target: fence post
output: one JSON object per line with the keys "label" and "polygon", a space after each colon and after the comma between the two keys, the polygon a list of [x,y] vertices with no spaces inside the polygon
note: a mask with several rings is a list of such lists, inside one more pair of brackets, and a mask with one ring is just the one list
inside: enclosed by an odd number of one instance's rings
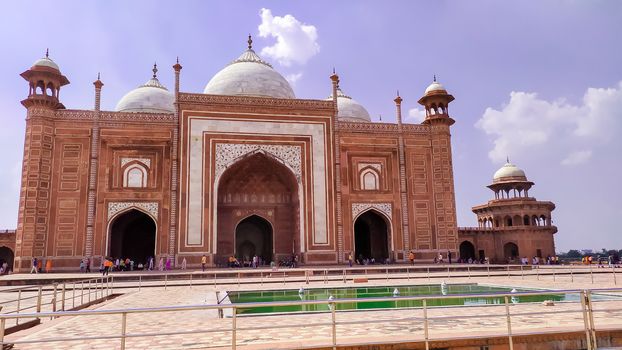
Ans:
{"label": "fence post", "polygon": [[471,277],[470,266],[467,265],[468,278],[470,281]]}
{"label": "fence post", "polygon": [[141,291],[142,283],[142,275],[139,275],[139,292]]}
{"label": "fence post", "polygon": [[5,332],[6,320],[7,319],[3,318],[1,319],[0,320],[0,342],[4,348],[4,338]]}
{"label": "fence post", "polygon": [[447,279],[450,279],[450,268],[448,264],[447,269]]}
{"label": "fence post", "polygon": [[491,266],[487,265],[487,277],[489,280],[490,276],[490,267]]}
{"label": "fence post", "polygon": [[574,282],[573,271],[572,267],[570,268],[571,282]]}
{"label": "fence post", "polygon": [[343,272],[343,280],[344,284],[346,284],[347,274],[347,269],[344,269]]}
{"label": "fence post", "polygon": [[582,290],[580,294],[583,318],[584,322],[584,326],[586,337],[587,346],[587,350],[594,350],[594,345],[592,341],[591,330],[590,322],[588,314],[587,297],[587,290]]}
{"label": "fence post", "polygon": [[507,265],[507,277],[510,278],[510,265]]}
{"label": "fence post", "polygon": [[[305,276],[306,284],[309,284],[309,271],[307,270],[305,270]],[[262,285],[263,283],[263,278],[262,280]]]}
{"label": "fence post", "polygon": [[237,342],[236,337],[237,339],[236,328],[237,328],[236,321],[236,315],[237,313],[235,305],[232,309],[232,350],[236,350]]}
{"label": "fence post", "polygon": [[88,300],[90,304],[91,301],[91,280],[88,280]]}
{"label": "fence post", "polygon": [[613,277],[614,281],[614,285],[617,285],[616,275],[615,271],[615,267],[612,266]]}
{"label": "fence post", "polygon": [[333,350],[337,350],[337,343],[336,322],[336,304],[333,302],[329,302],[329,306],[331,309],[332,329],[332,340]]}
{"label": "fence post", "polygon": [[536,268],[537,280],[539,280],[539,266],[536,265]]}
{"label": "fence post", "polygon": [[65,302],[66,288],[66,284],[64,283],[63,282],[61,294],[62,299],[61,304],[61,310],[64,311],[65,311]]}
{"label": "fence post", "polygon": [[594,284],[593,272],[591,264],[590,265],[590,271],[591,283]]}
{"label": "fence post", "polygon": [[389,270],[387,266],[386,271],[386,280],[388,283],[389,279],[389,272],[388,272]]}
{"label": "fence post", "polygon": [[81,300],[80,305],[83,305],[84,303],[84,281],[81,281]]}
{"label": "fence post", "polygon": [[[18,292],[17,308],[16,313],[19,314],[21,306],[21,299],[22,289],[19,289]],[[16,325],[20,324],[19,323],[19,318],[16,318]]]}
{"label": "fence post", "polygon": [[587,308],[590,324],[590,326],[591,332],[590,332],[593,344],[593,349],[598,349],[596,334],[594,318],[593,307],[591,296],[591,291],[587,289],[586,294]]}
{"label": "fence post", "polygon": [[239,288],[240,286],[240,272],[238,272],[237,275],[237,282]]}
{"label": "fence post", "polygon": [[38,288],[37,303],[36,308],[36,312],[39,313],[41,312],[42,292],[42,286],[39,286]]}
{"label": "fence post", "polygon": [[424,326],[424,330],[425,350],[429,350],[429,329],[427,313],[427,300],[423,298],[422,302],[423,308]]}
{"label": "fence post", "polygon": [[427,271],[428,283],[430,280],[430,269],[431,268],[427,267]]}
{"label": "fence post", "polygon": [[520,265],[521,275],[521,279],[524,279],[524,270],[523,265]]}
{"label": "fence post", "polygon": [[192,272],[191,274],[190,272],[190,288],[192,288],[193,276]]}
{"label": "fence post", "polygon": [[165,292],[167,290],[167,286],[168,274],[165,274],[164,284],[164,288]]}
{"label": "fence post", "polygon": [[324,283],[327,284],[327,271],[325,268],[324,273]]}
{"label": "fence post", "polygon": [[507,294],[504,298],[505,304],[507,323],[508,336],[509,346],[509,350],[513,350],[513,342],[511,324],[510,310],[509,306],[508,297]]}
{"label": "fence post", "polygon": [[126,330],[127,318],[127,314],[128,313],[124,312],[122,314],[122,320],[121,339],[121,350],[125,350],[126,336]]}

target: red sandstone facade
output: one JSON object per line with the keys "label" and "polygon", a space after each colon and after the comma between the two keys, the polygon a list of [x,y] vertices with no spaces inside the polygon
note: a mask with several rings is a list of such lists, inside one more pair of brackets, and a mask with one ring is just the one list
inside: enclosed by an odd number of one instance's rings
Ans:
{"label": "red sandstone facade", "polygon": [[[265,262],[286,260],[296,256],[304,264],[332,264],[345,262],[351,253],[355,258],[404,261],[411,250],[419,261],[430,261],[440,252],[457,254],[460,241],[467,240],[487,251],[500,248],[484,238],[488,229],[463,230],[459,239],[456,221],[450,126],[454,123],[447,108],[453,97],[435,81],[419,101],[426,109],[426,120],[419,125],[401,123],[401,97],[396,97],[397,124],[364,122],[340,117],[339,77],[331,76],[333,92],[331,99],[320,100],[180,92],[181,64],[174,65],[175,83],[171,110],[100,111],[101,80],[96,80],[94,110],[67,110],[59,100],[60,88],[70,82],[47,57],[22,74],[31,88],[23,104],[27,110],[21,193],[15,245],[15,271],[28,271],[32,257],[53,260],[53,270],[75,270],[81,259],[88,256],[96,267],[104,256],[129,257],[140,263],[149,257],[197,266],[204,254],[211,266],[224,265],[232,254],[243,260],[258,254]],[[550,206],[525,198],[519,204],[526,215]],[[481,208],[481,219],[500,216],[505,203]],[[249,50],[234,63],[267,64],[254,55],[249,42]],[[155,68],[153,79],[143,86],[162,95],[168,92],[157,80]]]}

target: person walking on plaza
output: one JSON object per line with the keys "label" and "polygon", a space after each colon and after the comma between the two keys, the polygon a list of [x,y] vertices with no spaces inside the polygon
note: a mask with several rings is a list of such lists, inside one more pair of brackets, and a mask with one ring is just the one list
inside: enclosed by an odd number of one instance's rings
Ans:
{"label": "person walking on plaza", "polygon": [[148,270],[150,271],[154,269],[154,259],[155,258],[151,257],[150,256],[148,266]]}
{"label": "person walking on plaza", "polygon": [[352,267],[353,265],[353,259],[352,252],[350,252],[348,256],[348,261],[349,267]]}
{"label": "person walking on plaza", "polygon": [[48,259],[46,262],[45,268],[45,272],[48,273],[51,271],[52,267],[52,263],[51,259]]}
{"label": "person walking on plaza", "polygon": [[207,261],[206,255],[204,254],[201,259],[202,270],[204,273],[206,265]]}
{"label": "person walking on plaza", "polygon": [[448,251],[447,255],[448,257],[448,263],[451,264],[452,264],[452,255],[451,251]]}
{"label": "person walking on plaza", "polygon": [[181,264],[181,270],[186,270],[187,264],[186,258],[184,257]]}
{"label": "person walking on plaza", "polygon": [[163,271],[164,269],[164,261],[162,257],[161,257],[159,261],[158,267],[159,271]]}
{"label": "person walking on plaza", "polygon": [[91,270],[90,266],[91,262],[90,258],[86,257],[85,258],[85,273],[90,273],[91,271]]}
{"label": "person walking on plaza", "polygon": [[414,265],[415,260],[415,256],[413,251],[410,251],[408,256],[409,262],[410,260],[411,265]]}
{"label": "person walking on plaza", "polygon": [[171,270],[171,259],[169,258],[167,258],[166,262],[165,267],[167,271]]}
{"label": "person walking on plaza", "polygon": [[30,273],[34,273],[32,272],[34,271],[36,275],[38,272],[38,259],[35,257],[33,257],[32,261],[32,265]]}

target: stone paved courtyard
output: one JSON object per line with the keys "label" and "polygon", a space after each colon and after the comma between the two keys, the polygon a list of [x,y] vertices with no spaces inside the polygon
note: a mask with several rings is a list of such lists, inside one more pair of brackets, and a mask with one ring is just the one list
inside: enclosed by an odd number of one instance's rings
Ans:
{"label": "stone paved courtyard", "polygon": [[[110,310],[189,305],[216,304],[216,291],[233,290],[250,290],[314,288],[351,286],[438,284],[444,281],[448,283],[475,283],[530,288],[559,289],[610,288],[616,287],[611,274],[560,276],[526,274],[522,276],[461,277],[449,276],[422,278],[405,278],[358,283],[337,281],[317,281],[307,285],[301,282],[263,283],[250,279],[239,284],[233,279],[229,285],[167,286],[166,291],[159,281],[144,285],[140,290],[130,282],[120,283],[114,292],[123,294],[112,300],[89,307],[89,310]],[[219,318],[216,310],[185,311],[129,314],[127,318],[127,336],[126,349],[227,349],[231,347],[232,317]],[[236,340],[239,348],[250,349],[290,349],[331,344],[331,313],[256,316],[238,316]],[[72,337],[79,340],[67,342],[16,344],[14,349],[121,349],[120,340],[114,337],[121,335],[121,314],[57,318],[53,320],[45,319],[41,325],[6,336],[7,342]],[[340,311],[336,313],[338,344],[349,344],[424,339],[423,310],[419,308],[370,311]],[[508,334],[504,305],[491,306],[441,307],[428,309],[430,339],[491,336]],[[583,330],[584,324],[580,301],[557,303],[553,306],[544,306],[540,303],[510,305],[513,334]],[[594,301],[594,316],[596,329],[622,329],[622,300]],[[140,334],[158,334],[161,336],[131,337]],[[198,333],[172,335],[167,333],[194,332]],[[88,339],[108,335],[109,339]],[[552,314],[536,314],[549,311]]]}

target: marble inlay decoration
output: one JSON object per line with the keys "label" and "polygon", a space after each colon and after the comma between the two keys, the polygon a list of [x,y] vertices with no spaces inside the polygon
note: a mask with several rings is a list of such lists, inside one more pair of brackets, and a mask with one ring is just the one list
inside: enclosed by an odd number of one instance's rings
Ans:
{"label": "marble inlay decoration", "polygon": [[141,162],[141,163],[145,165],[149,168],[151,168],[151,159],[147,158],[134,158],[125,157],[121,158],[121,167],[123,167],[129,163],[135,161]]}
{"label": "marble inlay decoration", "polygon": [[293,172],[298,182],[300,182],[302,177],[301,162],[301,157],[302,150],[301,146],[295,145],[280,145],[258,144],[241,144],[220,143],[216,145],[215,171],[217,179],[225,171],[227,167],[235,163],[241,158],[259,152],[264,152],[271,155],[277,160],[289,167]]}
{"label": "marble inlay decoration", "polygon": [[136,208],[144,210],[157,220],[158,218],[158,212],[159,206],[157,202],[108,202],[108,213],[107,218],[109,220],[116,215],[116,214],[129,208]]}
{"label": "marble inlay decoration", "polygon": [[388,219],[392,218],[392,203],[352,203],[352,219],[356,218],[359,214],[371,208],[375,209],[386,215]]}

